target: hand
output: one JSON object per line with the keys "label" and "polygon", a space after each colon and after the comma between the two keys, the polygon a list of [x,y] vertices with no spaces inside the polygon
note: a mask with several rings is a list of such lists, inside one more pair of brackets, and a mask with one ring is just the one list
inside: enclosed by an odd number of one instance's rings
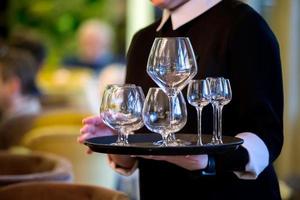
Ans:
{"label": "hand", "polygon": [[[82,124],[83,122],[83,126],[80,130],[81,135],[77,138],[78,143],[82,143],[87,139],[100,136],[106,136],[115,134],[113,129],[112,129],[105,125],[101,117],[99,116],[93,116],[83,119]],[[92,152],[90,149],[86,152],[90,153]]]}
{"label": "hand", "polygon": [[206,168],[208,163],[208,155],[206,154],[202,154],[204,155],[197,155],[189,156],[191,155],[183,156],[138,156],[147,159],[157,160],[164,161],[175,164],[176,165],[191,171],[196,170],[198,170]]}

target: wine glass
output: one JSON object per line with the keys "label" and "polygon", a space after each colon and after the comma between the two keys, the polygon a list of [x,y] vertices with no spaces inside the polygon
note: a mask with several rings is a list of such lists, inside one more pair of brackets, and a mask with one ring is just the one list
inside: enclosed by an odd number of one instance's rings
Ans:
{"label": "wine glass", "polygon": [[187,115],[186,104],[183,96],[181,92],[175,97],[173,110],[174,112],[174,116],[172,126],[170,122],[170,116],[171,112],[170,111],[169,100],[167,96],[161,88],[150,88],[147,95],[144,103],[143,112],[143,120],[145,125],[149,130],[153,132],[158,133],[162,136],[162,141],[155,142],[154,145],[167,146],[174,146],[178,145],[174,143],[168,139],[168,135],[172,132],[176,132],[180,130],[185,126],[187,119]]}
{"label": "wine glass", "polygon": [[189,103],[196,108],[197,112],[197,117],[198,133],[198,137],[197,144],[199,145],[203,145],[202,140],[201,121],[201,116],[203,107],[208,105],[210,101],[210,91],[209,82],[206,80],[192,80],[189,84],[188,86],[187,97]]}
{"label": "wine glass", "polygon": [[218,112],[218,119],[219,117],[218,123],[219,127],[218,128],[218,138],[221,143],[223,143],[222,140],[222,112],[224,105],[226,105],[231,101],[232,97],[232,92],[230,83],[229,79],[222,79],[223,87],[223,92],[222,99],[219,103]]}
{"label": "wine glass", "polygon": [[[136,123],[134,123],[130,126],[126,127],[126,132],[129,133],[125,136],[127,137],[126,140],[128,140],[128,135],[130,134],[134,134],[134,131],[139,129],[143,127],[144,125],[143,120],[138,120],[140,121],[136,121]],[[137,90],[137,92],[138,92],[142,102],[142,104],[138,104],[137,106],[141,106],[141,105],[143,106],[145,100],[145,96],[143,91],[141,87],[140,86],[136,86]]]}
{"label": "wine glass", "polygon": [[150,52],[147,64],[147,73],[153,80],[166,94],[168,96],[170,109],[170,126],[172,126],[174,119],[174,102],[177,95],[188,83],[197,73],[197,64],[192,46],[188,37],[160,37],[155,39],[153,45]]}
{"label": "wine glass", "polygon": [[218,133],[220,120],[219,115],[220,114],[219,110],[220,102],[223,101],[224,97],[223,99],[224,90],[223,83],[224,78],[222,77],[209,77],[205,80],[208,80],[210,86],[211,96],[211,102],[213,109],[213,135],[211,143],[214,144],[221,144],[222,142],[221,138],[218,137],[219,131]]}
{"label": "wine glass", "polygon": [[144,101],[144,98],[139,88],[132,84],[125,84],[123,85],[110,85],[106,87],[103,97],[100,110],[102,118],[104,123],[118,132],[118,138],[114,145],[128,145],[128,140],[127,140],[129,132],[135,130],[141,126],[142,118],[142,109]]}

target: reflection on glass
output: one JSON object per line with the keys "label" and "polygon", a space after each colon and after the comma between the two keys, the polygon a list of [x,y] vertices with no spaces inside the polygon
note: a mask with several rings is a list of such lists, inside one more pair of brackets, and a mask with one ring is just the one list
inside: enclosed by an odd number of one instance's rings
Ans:
{"label": "reflection on glass", "polygon": [[100,109],[101,116],[105,124],[114,129],[118,132],[118,140],[113,144],[118,145],[127,145],[128,143],[127,137],[129,133],[142,127],[142,109],[144,101],[144,96],[140,88],[132,84],[127,84],[123,85],[110,85],[106,87],[103,97]]}
{"label": "reflection on glass", "polygon": [[210,91],[209,82],[206,80],[192,80],[189,84],[188,88],[187,97],[189,103],[196,108],[197,112],[198,138],[198,142],[197,140],[198,145],[203,145],[202,139],[201,122],[201,116],[203,107],[209,104],[210,100]]}
{"label": "reflection on glass", "polygon": [[166,95],[160,88],[150,88],[146,97],[143,110],[143,118],[145,126],[151,131],[157,133],[161,134],[163,140],[156,143],[156,145],[167,146],[171,146],[178,145],[167,139],[169,134],[172,133],[177,132],[183,128],[186,123],[187,119],[187,114],[186,105],[185,101],[181,92],[177,95],[174,101],[173,114],[173,120],[174,121],[170,122],[170,110],[168,97]]}
{"label": "reflection on glass", "polygon": [[223,106],[227,104],[231,101],[232,95],[230,84],[229,80],[222,77],[218,77],[214,78],[212,77],[206,78],[209,82],[211,93],[211,103],[213,107],[213,135],[211,143],[214,144],[221,144],[223,143],[222,138],[222,112]]}
{"label": "reflection on glass", "polygon": [[154,81],[167,95],[169,100],[170,113],[170,126],[172,126],[172,121],[174,121],[173,108],[174,110],[175,99],[177,95],[188,83],[197,73],[197,65],[193,49],[190,42],[188,38],[184,37],[170,37],[166,38],[155,38],[151,51],[149,55],[147,66],[147,72]]}

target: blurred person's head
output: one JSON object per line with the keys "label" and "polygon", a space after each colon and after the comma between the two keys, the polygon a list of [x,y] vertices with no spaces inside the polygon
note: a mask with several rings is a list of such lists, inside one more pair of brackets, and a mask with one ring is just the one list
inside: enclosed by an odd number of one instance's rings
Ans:
{"label": "blurred person's head", "polygon": [[15,34],[11,37],[10,41],[10,45],[13,47],[22,49],[29,52],[32,55],[36,62],[37,66],[37,72],[41,69],[43,65],[47,54],[47,50],[46,47],[41,40],[38,39],[33,37],[34,36],[26,36],[19,34]]}
{"label": "blurred person's head", "polygon": [[124,65],[120,64],[111,64],[109,65],[103,69],[99,75],[98,81],[99,79],[98,87],[101,90],[99,91],[100,97],[101,97],[106,86],[112,84],[124,84],[125,82],[126,71],[126,67]]}
{"label": "blurred person's head", "polygon": [[173,10],[182,5],[188,1],[190,0],[151,0],[151,1],[153,5],[162,9],[164,9]]}
{"label": "blurred person's head", "polygon": [[110,52],[111,50],[112,43],[113,37],[113,32],[109,25],[103,22],[102,22],[98,20],[92,19],[86,21],[79,27],[78,34],[78,43],[80,56],[82,60],[89,63],[93,63],[97,61],[102,56]]}
{"label": "blurred person's head", "polygon": [[[26,97],[29,96],[35,96],[37,93],[37,88],[35,82],[36,73],[35,70],[35,61],[31,55],[26,51],[14,48],[2,46],[0,49],[0,114],[4,114],[9,110],[14,110],[14,107]],[[26,107],[23,108],[26,109]]]}

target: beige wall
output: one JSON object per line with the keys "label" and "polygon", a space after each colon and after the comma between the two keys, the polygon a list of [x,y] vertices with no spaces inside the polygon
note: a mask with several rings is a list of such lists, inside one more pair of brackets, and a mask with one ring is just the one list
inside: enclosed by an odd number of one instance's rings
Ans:
{"label": "beige wall", "polygon": [[275,0],[269,18],[270,24],[275,33],[276,34],[280,44],[283,70],[284,90],[285,98],[285,112],[284,116],[285,128],[285,140],[283,150],[281,155],[276,163],[277,171],[281,178],[285,178],[293,174],[300,174],[300,127],[299,104],[300,84],[299,80],[300,54],[300,17],[299,13],[300,9],[300,4],[299,0]]}

